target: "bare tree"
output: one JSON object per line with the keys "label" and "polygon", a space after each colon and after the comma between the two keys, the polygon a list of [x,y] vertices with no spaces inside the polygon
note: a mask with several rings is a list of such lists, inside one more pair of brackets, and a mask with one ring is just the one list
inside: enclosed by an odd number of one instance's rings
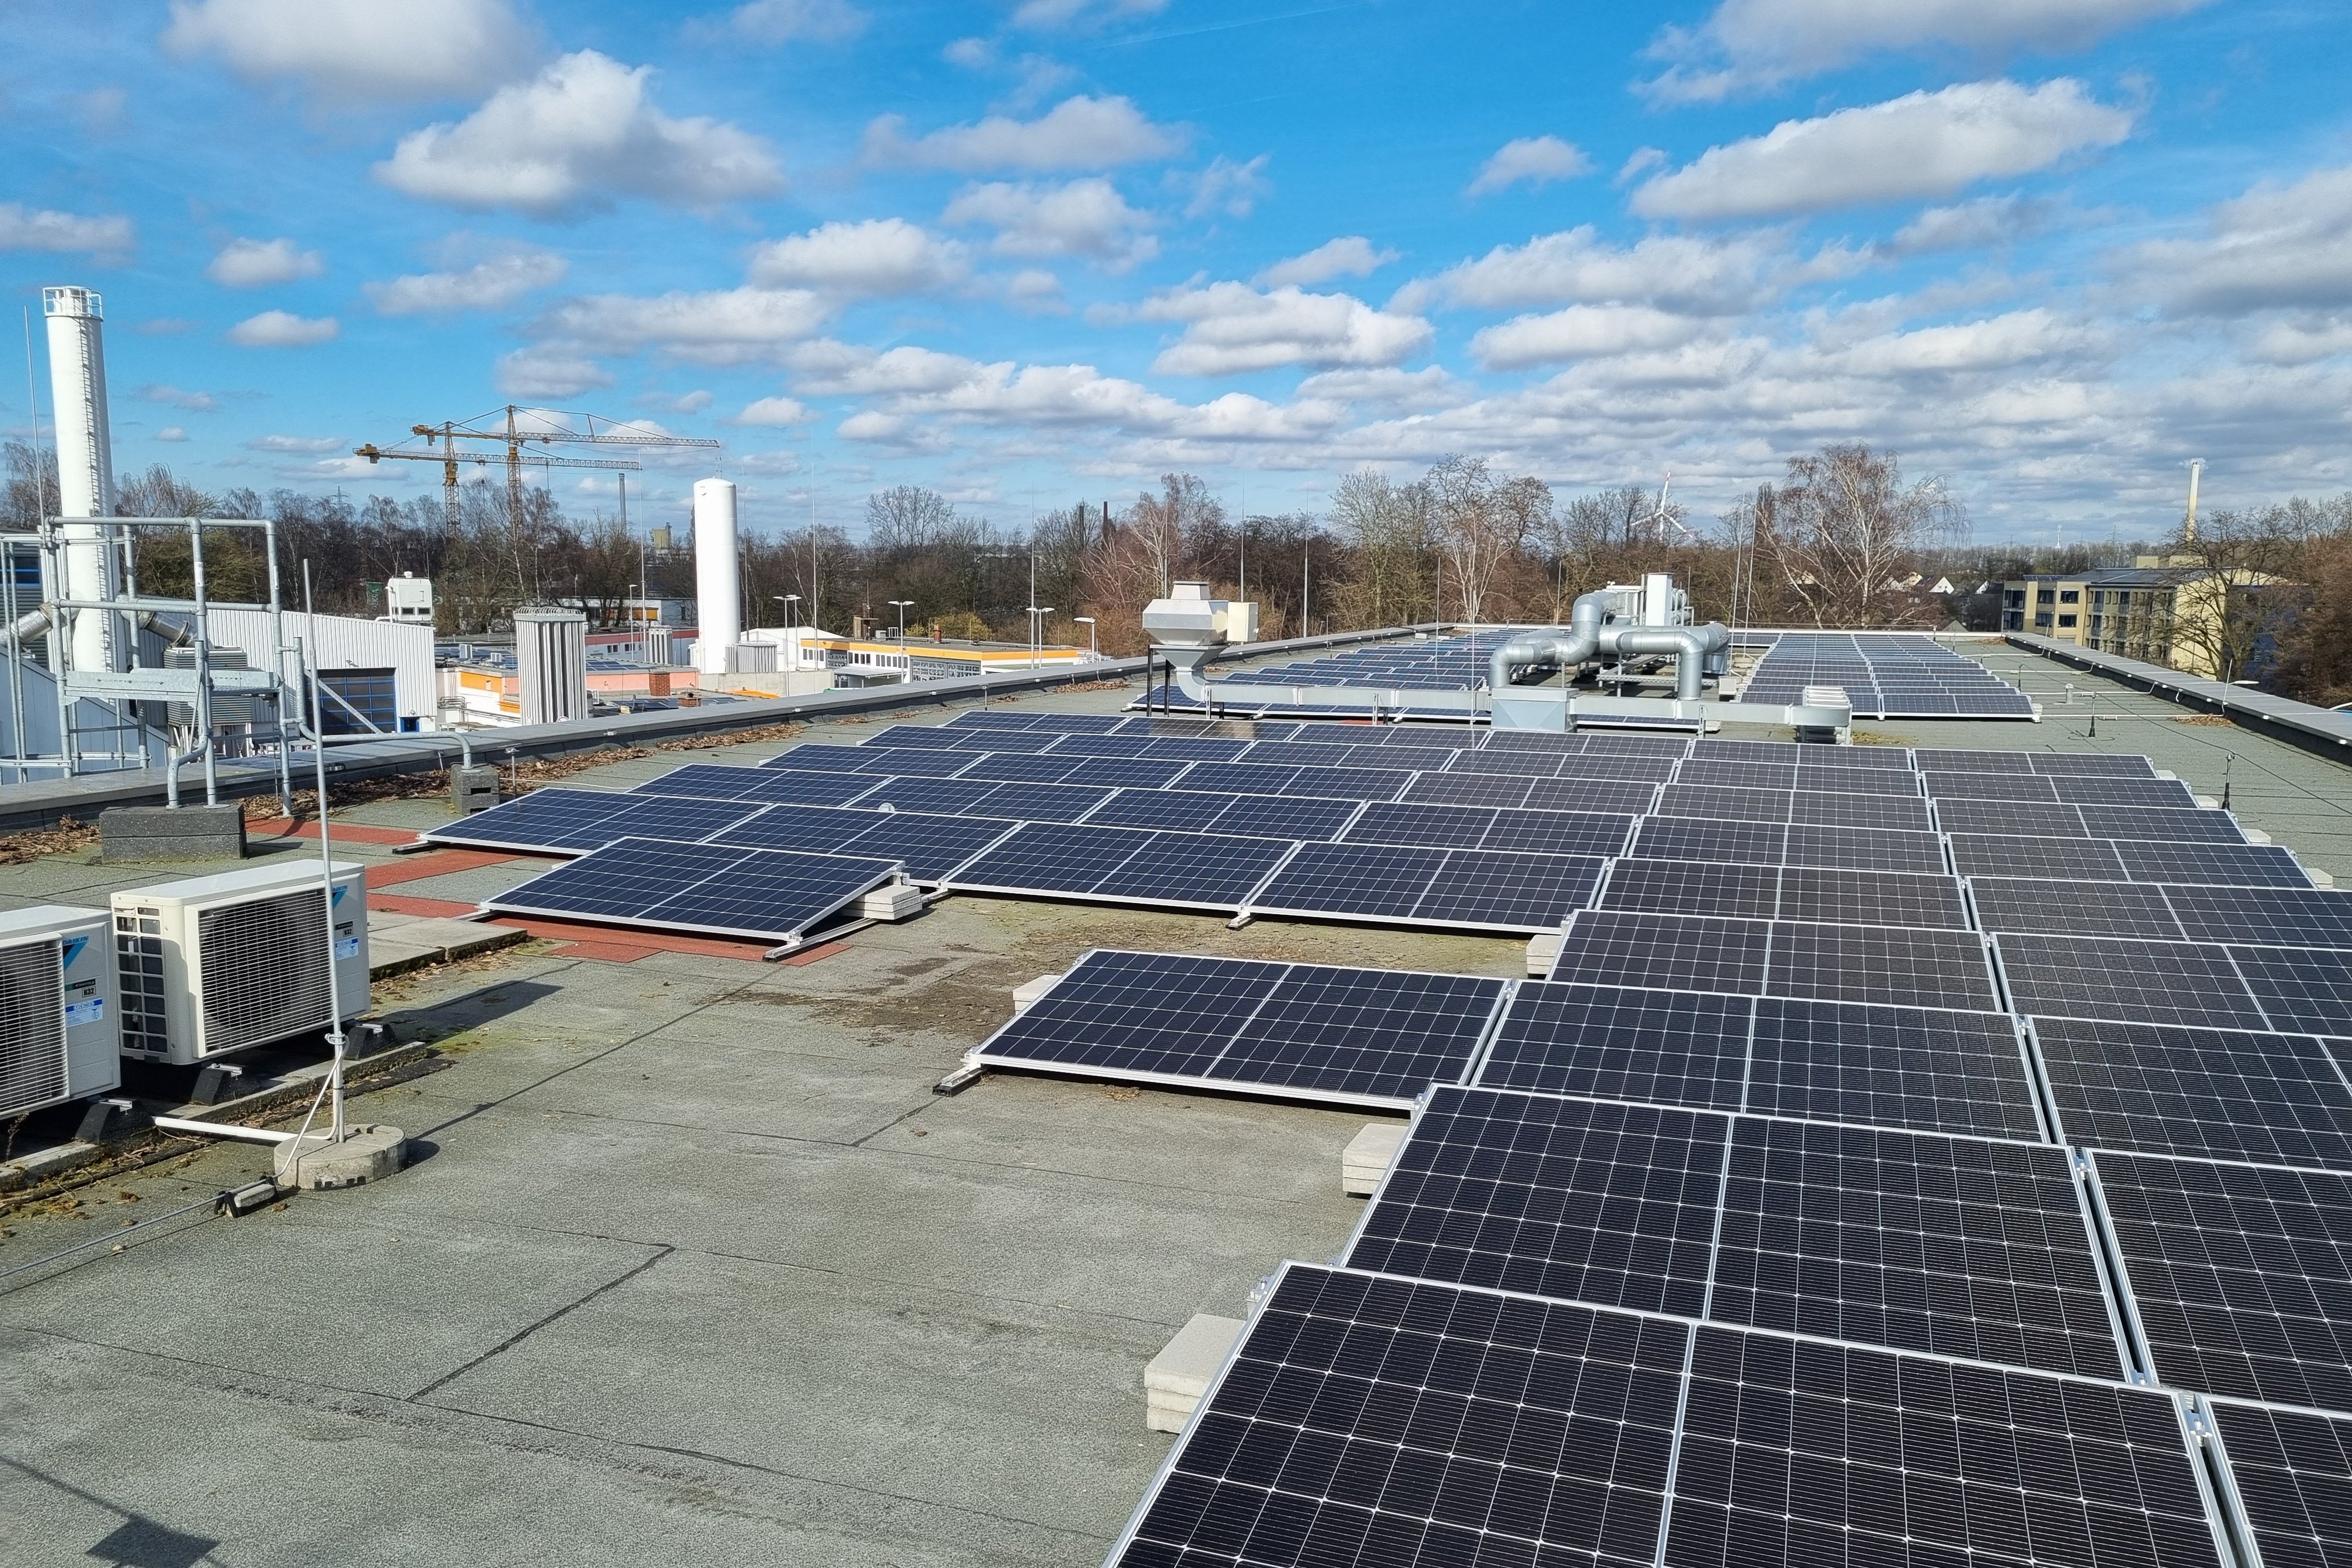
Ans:
{"label": "bare tree", "polygon": [[2284,590],[2308,550],[2317,514],[2273,506],[2253,513],[2221,510],[2209,514],[2192,538],[2184,531],[2166,546],[2165,561],[2179,572],[2172,600],[2169,640],[2175,667],[2199,669],[2223,682],[2246,679],[2263,647],[2294,619],[2294,601]]}
{"label": "bare tree", "polygon": [[958,530],[959,520],[951,503],[937,492],[919,486],[903,485],[869,494],[865,507],[868,545],[883,552],[908,552],[934,548],[950,542]]}
{"label": "bare tree", "polygon": [[1339,537],[1353,556],[1353,568],[1339,598],[1342,614],[1356,626],[1378,626],[1419,619],[1428,605],[1419,595],[1431,580],[1425,568],[1431,545],[1431,512],[1427,491],[1418,485],[1396,486],[1376,469],[1365,468],[1347,476],[1333,494],[1332,521]]}
{"label": "bare tree", "polygon": [[1861,444],[1846,444],[1788,460],[1786,483],[1762,488],[1733,526],[1751,525],[1759,569],[1787,589],[1817,626],[1867,626],[1910,622],[1923,614],[1921,602],[1896,582],[1915,555],[1957,542],[1965,528],[1965,510],[1937,477],[1905,487],[1896,455],[1874,453]]}
{"label": "bare tree", "polygon": [[1449,567],[1465,621],[1476,625],[1498,567],[1523,546],[1535,514],[1532,494],[1518,489],[1507,503],[1503,491],[1516,488],[1498,483],[1484,459],[1449,455],[1432,467],[1421,481],[1430,498],[1438,542]]}

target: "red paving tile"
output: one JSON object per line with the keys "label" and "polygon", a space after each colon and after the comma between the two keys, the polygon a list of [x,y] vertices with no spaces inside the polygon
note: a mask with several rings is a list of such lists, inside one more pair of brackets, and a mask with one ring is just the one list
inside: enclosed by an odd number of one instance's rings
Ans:
{"label": "red paving tile", "polygon": [[[399,845],[413,842],[419,837],[417,830],[395,828],[337,822],[333,828],[334,837],[354,842],[383,845]],[[319,837],[318,824],[313,820],[296,821],[283,818],[248,820],[247,826],[247,837],[255,838]]]}
{"label": "red paving tile", "polygon": [[446,849],[427,852],[402,861],[371,864],[365,873],[366,885],[372,889],[503,863],[521,858],[507,854],[461,849]]}
{"label": "red paving tile", "polygon": [[471,903],[404,896],[370,893],[367,901],[369,909],[384,911],[444,918],[464,918],[477,913],[477,906]]}
{"label": "red paving tile", "polygon": [[613,962],[633,962],[656,952],[682,952],[758,962],[775,943],[756,939],[737,940],[646,931],[614,931],[611,928],[535,917],[503,916],[497,923],[521,928],[539,939],[571,944],[569,950],[579,956],[608,959]]}

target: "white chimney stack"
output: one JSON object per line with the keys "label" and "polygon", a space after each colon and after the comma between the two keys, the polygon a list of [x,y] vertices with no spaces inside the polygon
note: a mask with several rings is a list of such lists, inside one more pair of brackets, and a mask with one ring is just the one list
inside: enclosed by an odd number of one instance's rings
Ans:
{"label": "white chimney stack", "polygon": [[693,516],[698,604],[697,668],[706,675],[725,675],[730,652],[741,639],[736,487],[725,479],[713,478],[697,481],[693,489]]}
{"label": "white chimney stack", "polygon": [[[102,342],[102,298],[81,287],[55,287],[43,289],[59,478],[58,514],[66,518],[103,518],[114,515],[115,500]],[[110,597],[116,590],[117,568],[105,523],[66,523],[64,598],[86,600]],[[86,671],[126,668],[125,652],[110,635],[110,618],[95,613],[71,612],[70,666]]]}

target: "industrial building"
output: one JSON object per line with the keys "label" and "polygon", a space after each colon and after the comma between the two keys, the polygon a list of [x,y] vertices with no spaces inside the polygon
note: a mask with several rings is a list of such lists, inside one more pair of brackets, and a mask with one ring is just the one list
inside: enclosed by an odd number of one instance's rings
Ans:
{"label": "industrial building", "polygon": [[2206,677],[2238,679],[2243,669],[2222,670],[2242,640],[2251,651],[2256,637],[2239,631],[2266,620],[2265,597],[2292,587],[2273,575],[2245,570],[2219,571],[2198,558],[2147,555],[2127,567],[2098,567],[2071,575],[2043,574],[2002,584],[2002,630],[2026,632]]}

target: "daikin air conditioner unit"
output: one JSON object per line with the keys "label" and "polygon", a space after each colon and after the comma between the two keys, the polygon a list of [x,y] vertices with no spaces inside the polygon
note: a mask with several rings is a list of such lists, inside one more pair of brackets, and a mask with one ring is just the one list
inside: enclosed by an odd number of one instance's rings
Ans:
{"label": "daikin air conditioner unit", "polygon": [[108,919],[104,910],[62,906],[43,906],[0,913],[0,1118],[117,1089],[121,1081],[115,975],[108,939]]}
{"label": "daikin air conditioner unit", "polygon": [[329,965],[333,965],[341,1020],[347,1022],[370,1006],[363,867],[341,862],[333,867],[333,951],[330,958],[319,861],[297,854],[283,862],[114,892],[111,902],[121,1002],[121,1049],[128,1055],[184,1065],[331,1026]]}

